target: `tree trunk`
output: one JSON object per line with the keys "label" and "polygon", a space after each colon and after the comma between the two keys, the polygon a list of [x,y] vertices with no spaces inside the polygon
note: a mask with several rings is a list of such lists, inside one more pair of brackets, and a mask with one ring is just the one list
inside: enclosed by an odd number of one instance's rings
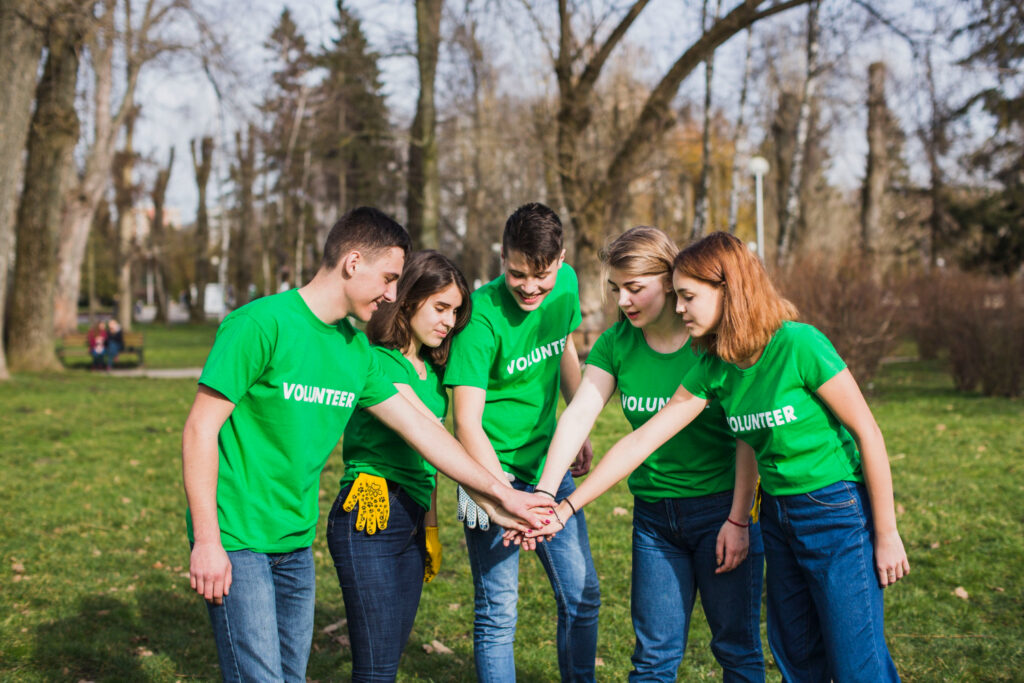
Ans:
{"label": "tree trunk", "polygon": [[133,292],[132,268],[135,257],[135,225],[133,212],[134,196],[133,176],[135,156],[133,145],[135,111],[127,119],[125,125],[125,144],[123,149],[115,155],[113,170],[117,219],[118,307],[118,319],[123,329],[127,332],[132,330]]}
{"label": "tree trunk", "polygon": [[[712,88],[714,65],[714,51],[705,60],[705,89],[702,140],[702,162],[695,206],[694,219],[691,234],[692,239],[700,238],[710,231],[710,179],[711,157],[712,97]],[[704,0],[702,11],[702,30],[707,31],[708,0]],[[717,0],[714,21],[718,20],[721,9],[721,0]]]}
{"label": "tree trunk", "polygon": [[437,249],[439,243],[439,221],[440,187],[436,133],[435,82],[440,42],[440,26],[443,0],[416,0],[417,38],[417,59],[420,86],[416,112],[410,131],[410,141],[408,151],[407,227],[417,247]]}
{"label": "tree trunk", "polygon": [[867,141],[868,147],[866,174],[863,190],[861,220],[861,250],[867,257],[873,255],[879,246],[878,241],[882,231],[884,194],[889,181],[889,155],[887,142],[888,114],[885,97],[886,65],[882,62],[874,62],[869,67],[868,110]]}
{"label": "tree trunk", "polygon": [[171,146],[167,166],[158,171],[151,194],[154,211],[150,234],[149,264],[155,278],[157,313],[156,320],[165,323],[169,323],[169,299],[167,291],[168,280],[165,260],[165,225],[164,208],[167,188],[175,156],[175,148]]}
{"label": "tree trunk", "polygon": [[249,301],[249,288],[253,280],[252,245],[252,232],[255,226],[255,213],[253,191],[255,180],[255,127],[250,124],[244,139],[241,132],[236,132],[236,141],[238,170],[236,180],[238,187],[238,210],[239,222],[235,240],[235,296],[237,305],[243,305]]}
{"label": "tree trunk", "polygon": [[14,240],[16,208],[18,193],[22,185],[23,157],[31,119],[38,66],[45,37],[40,25],[45,3],[23,0],[5,1],[0,6],[0,80],[5,86],[4,97],[0,98],[0,380],[9,379],[9,374],[3,346],[5,309],[8,277]]}
{"label": "tree trunk", "polygon": [[788,264],[796,237],[795,233],[801,216],[800,189],[803,183],[805,154],[810,127],[811,107],[818,80],[818,17],[819,1],[815,0],[808,5],[807,30],[807,70],[801,97],[799,118],[797,126],[794,151],[785,193],[782,199],[784,207],[778,230],[777,240],[776,263],[780,268]]}
{"label": "tree trunk", "polygon": [[76,86],[84,20],[73,11],[56,15],[48,27],[48,58],[36,92],[36,108],[28,138],[24,188],[17,212],[17,244],[14,283],[11,301],[8,358],[12,369],[30,371],[59,370],[61,366],[54,353],[53,299],[56,282],[56,259],[62,196],[72,165],[72,154],[79,132],[79,122],[75,108]]}
{"label": "tree trunk", "polygon": [[214,142],[212,137],[207,136],[202,138],[200,156],[197,156],[195,140],[192,140],[190,146],[198,192],[198,202],[196,222],[194,253],[196,295],[193,300],[190,312],[191,322],[205,322],[205,289],[209,279],[209,245],[210,237],[206,195],[208,182],[211,171]]}
{"label": "tree trunk", "polygon": [[752,41],[752,29],[747,29],[747,35],[743,73],[738,110],[738,116],[735,131],[732,162],[728,217],[728,229],[731,234],[735,234],[737,229],[739,198],[739,190],[743,176],[740,164],[740,154],[741,146],[745,147],[746,134],[745,127],[745,110],[751,67]]}

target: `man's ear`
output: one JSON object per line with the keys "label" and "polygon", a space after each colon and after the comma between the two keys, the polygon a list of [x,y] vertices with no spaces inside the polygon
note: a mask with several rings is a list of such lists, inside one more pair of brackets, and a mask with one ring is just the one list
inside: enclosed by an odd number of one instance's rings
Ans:
{"label": "man's ear", "polygon": [[558,258],[556,269],[561,267],[565,260],[566,250],[563,248]]}
{"label": "man's ear", "polygon": [[362,254],[358,251],[351,251],[342,258],[339,264],[342,276],[347,279],[352,277],[355,273],[362,261]]}

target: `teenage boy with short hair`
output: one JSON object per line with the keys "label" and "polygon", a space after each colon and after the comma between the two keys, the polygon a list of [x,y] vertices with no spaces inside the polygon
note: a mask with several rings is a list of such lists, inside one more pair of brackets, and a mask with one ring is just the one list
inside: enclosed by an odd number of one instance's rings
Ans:
{"label": "teenage boy with short hair", "polygon": [[307,286],[257,300],[233,312],[223,321],[199,382],[196,398],[184,426],[182,454],[184,483],[188,501],[187,529],[191,544],[190,575],[191,587],[206,598],[224,680],[304,681],[313,628],[315,577],[311,547],[319,510],[318,497],[320,472],[356,406],[362,407],[403,436],[433,464],[473,488],[499,507],[493,511],[513,526],[540,525],[528,506],[545,503],[541,497],[510,496],[508,489],[468,457],[453,438],[399,395],[377,366],[366,337],[345,318],[350,315],[366,322],[381,301],[393,301],[410,237],[401,226],[376,209],[362,207],[345,214],[329,232],[320,269]]}
{"label": "teenage boy with short hair", "polygon": [[[470,454],[498,477],[507,477],[515,489],[532,491],[537,484],[553,433],[559,386],[568,403],[582,378],[571,333],[581,322],[577,275],[564,261],[561,223],[553,210],[535,202],[517,209],[507,220],[502,241],[503,274],[474,292],[471,322],[454,340],[444,382],[452,387],[456,436]],[[557,644],[562,681],[594,680],[599,599],[599,586],[590,551],[585,519],[582,514],[572,516],[554,539],[535,548],[554,589],[558,610]],[[504,546],[501,529],[486,524],[477,529],[469,514],[465,533],[475,588],[474,652],[478,680],[515,682],[514,641],[518,592],[518,545]],[[576,489],[568,472],[558,490],[544,493],[560,501]],[[582,475],[589,468],[590,444],[585,445],[573,474]]]}

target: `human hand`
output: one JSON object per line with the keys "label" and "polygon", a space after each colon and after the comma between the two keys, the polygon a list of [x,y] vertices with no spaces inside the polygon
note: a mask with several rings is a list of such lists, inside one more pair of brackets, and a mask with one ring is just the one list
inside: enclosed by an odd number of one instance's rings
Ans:
{"label": "human hand", "polygon": [[378,529],[386,529],[389,521],[389,498],[387,482],[384,478],[366,473],[360,473],[352,484],[350,491],[343,504],[343,509],[347,512],[351,512],[358,502],[359,507],[355,527],[356,531],[364,531],[369,535],[373,535]]}
{"label": "human hand", "polygon": [[208,602],[214,605],[219,605],[223,603],[223,596],[228,595],[230,586],[232,582],[232,566],[225,550],[219,540],[211,542],[196,542],[193,546],[190,558],[190,586]]}
{"label": "human hand", "polygon": [[911,572],[909,562],[902,540],[897,530],[892,532],[880,534],[876,533],[874,555],[876,570],[880,584],[883,588],[894,583]]}
{"label": "human hand", "polygon": [[722,526],[718,534],[716,542],[716,574],[726,573],[736,568],[747,556],[749,549],[749,527],[741,527],[727,520]]}
{"label": "human hand", "polygon": [[442,548],[439,537],[438,527],[434,526],[426,526],[425,529],[426,552],[427,554],[425,566],[424,583],[429,583],[439,573],[442,559]]}
{"label": "human hand", "polygon": [[500,492],[501,500],[499,501],[500,507],[496,508],[495,515],[502,515],[502,520],[498,522],[504,527],[524,532],[532,529],[538,529],[551,523],[548,519],[554,502],[549,495],[534,493],[530,493],[510,488]]}
{"label": "human hand", "polygon": [[570,468],[570,472],[574,478],[586,475],[590,470],[593,459],[593,450],[589,438],[587,438]]}

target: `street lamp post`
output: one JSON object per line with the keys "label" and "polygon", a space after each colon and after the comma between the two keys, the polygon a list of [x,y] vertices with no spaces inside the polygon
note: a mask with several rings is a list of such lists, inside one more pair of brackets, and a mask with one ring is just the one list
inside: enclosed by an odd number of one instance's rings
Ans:
{"label": "street lamp post", "polygon": [[750,159],[749,168],[751,172],[755,177],[756,228],[757,244],[758,255],[762,262],[765,263],[765,251],[763,195],[763,178],[768,172],[770,168],[769,162],[764,158],[760,156],[756,156]]}

